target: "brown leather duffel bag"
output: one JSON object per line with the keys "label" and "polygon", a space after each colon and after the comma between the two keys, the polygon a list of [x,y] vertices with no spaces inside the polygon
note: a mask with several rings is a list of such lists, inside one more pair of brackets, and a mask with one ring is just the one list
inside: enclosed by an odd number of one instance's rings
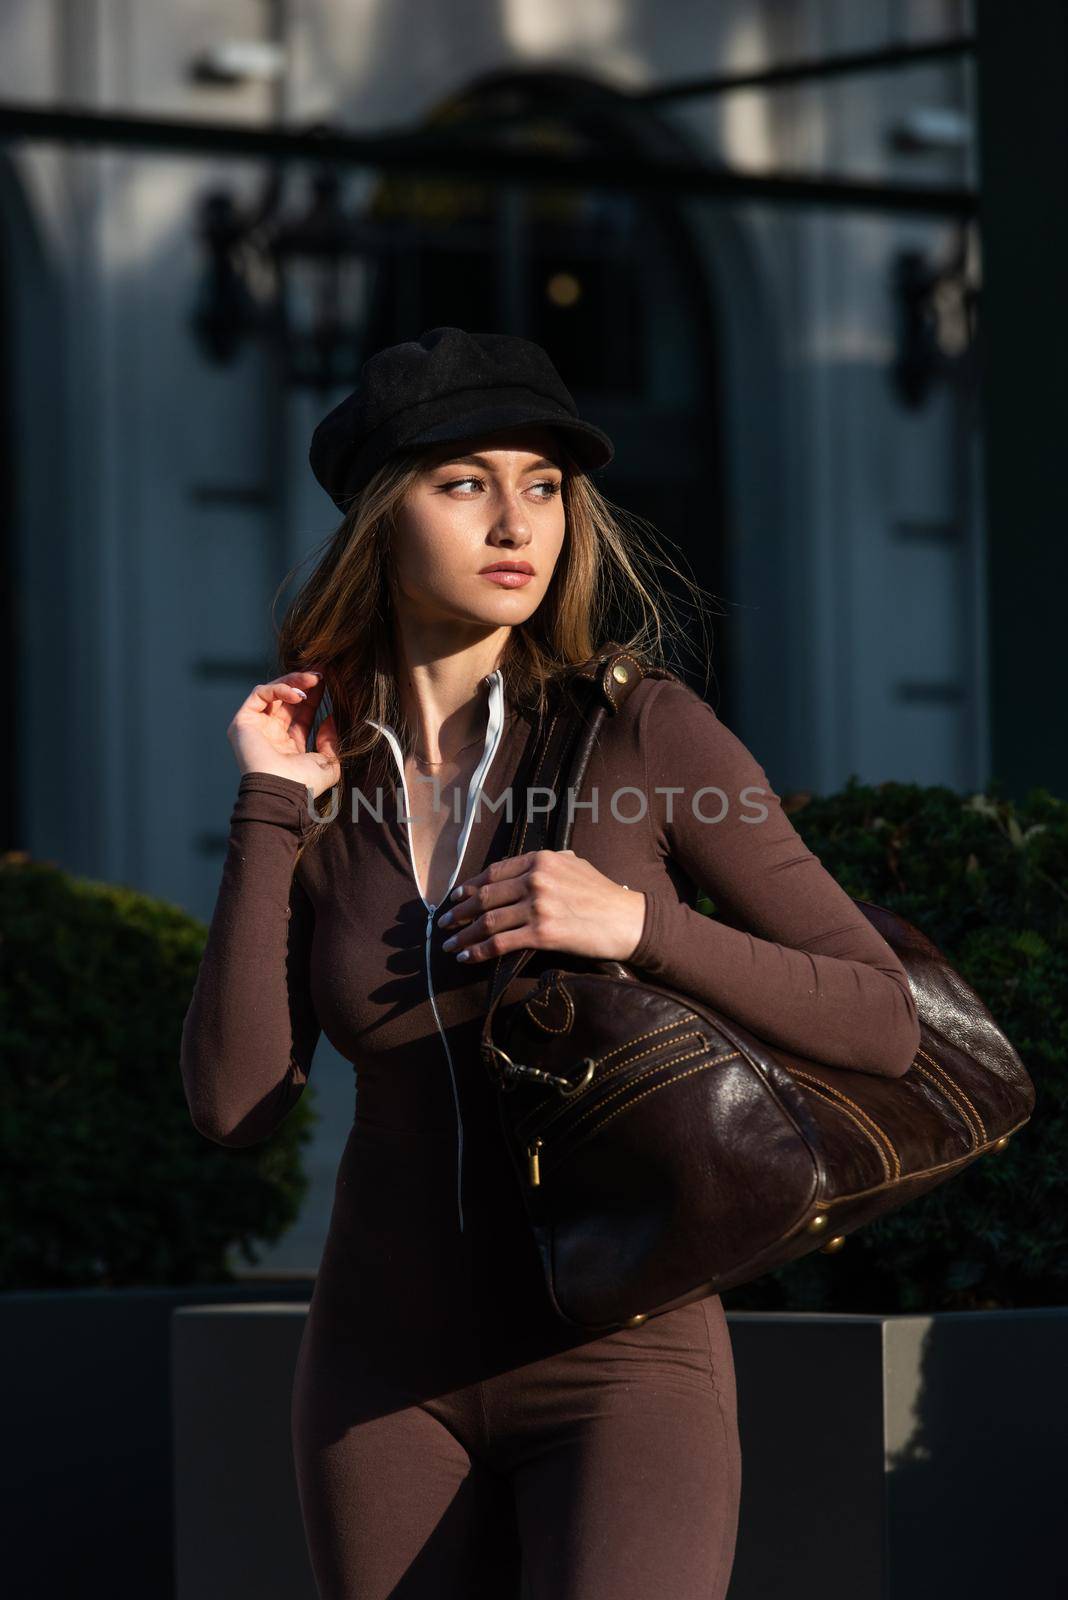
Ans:
{"label": "brown leather duffel bag", "polygon": [[[597,1331],[630,1325],[697,1298],[743,1283],[812,1250],[837,1250],[851,1231],[955,1176],[982,1154],[997,1151],[1030,1119],[1036,1092],[1023,1063],[979,997],[918,928],[884,908],[859,899],[857,903],[905,965],[921,1022],[921,1046],[907,1074],[893,1079],[808,1060],[771,1046],[725,1015],[672,989],[648,983],[624,962],[537,954],[553,962],[507,1003],[534,952],[530,947],[497,958],[481,1042],[483,1060],[497,1087],[500,1118],[555,1309],[566,1322]],[[568,846],[571,818],[559,799],[572,789],[577,799],[599,728],[644,674],[633,657],[614,642],[568,676],[558,710],[534,737],[525,777],[558,796],[554,815],[518,816],[509,853]]]}

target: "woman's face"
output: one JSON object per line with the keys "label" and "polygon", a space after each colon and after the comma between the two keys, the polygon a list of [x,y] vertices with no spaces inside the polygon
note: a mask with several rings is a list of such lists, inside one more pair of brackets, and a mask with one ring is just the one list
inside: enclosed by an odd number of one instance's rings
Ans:
{"label": "woman's face", "polygon": [[[421,622],[466,621],[498,626],[522,624],[536,609],[547,591],[565,536],[560,447],[553,429],[539,426],[477,435],[435,448],[398,512],[392,547],[398,603]],[[520,562],[531,575],[518,579],[491,577],[485,570],[500,562]]]}

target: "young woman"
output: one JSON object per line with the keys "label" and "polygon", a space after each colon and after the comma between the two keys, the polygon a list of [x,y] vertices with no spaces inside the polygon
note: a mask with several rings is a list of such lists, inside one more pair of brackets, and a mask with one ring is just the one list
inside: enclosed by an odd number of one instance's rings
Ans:
{"label": "young woman", "polygon": [[[338,1172],[332,1218],[300,1350],[292,1407],[295,1464],[311,1562],[322,1600],[524,1596],[526,1600],[721,1600],[729,1582],[739,1513],[740,1461],[732,1354],[721,1300],[714,1294],[605,1337],[566,1326],[552,1312],[477,1043],[495,957],[516,947],[627,961],[804,1055],[894,1077],[909,1069],[920,1038],[910,988],[898,958],[796,834],[758,762],[693,690],[675,678],[644,678],[605,728],[589,768],[569,850],[507,856],[524,751],[560,673],[593,653],[630,599],[642,613],[630,643],[637,658],[656,664],[664,615],[649,560],[613,516],[589,476],[612,455],[607,437],[582,420],[544,350],[524,340],[438,327],[365,363],[359,388],[315,430],[311,465],[346,516],[282,625],[279,678],[254,687],[228,728],[241,774],[217,904],[182,1039],[181,1069],[193,1122],[211,1140],[240,1147],[269,1137],[302,1092],[321,1029],[356,1068],[355,1118]],[[699,888],[713,895],[715,920],[693,908]],[[332,708],[307,746],[326,689]]]}

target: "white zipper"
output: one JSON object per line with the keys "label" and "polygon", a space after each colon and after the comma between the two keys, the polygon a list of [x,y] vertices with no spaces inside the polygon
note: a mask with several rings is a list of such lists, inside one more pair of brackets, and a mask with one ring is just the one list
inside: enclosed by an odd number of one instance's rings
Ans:
{"label": "white zipper", "polygon": [[460,1231],[464,1231],[462,1187],[463,1126],[453,1060],[434,994],[431,970],[431,946],[434,916],[439,905],[445,902],[457,879],[473,824],[476,806],[488,771],[501,741],[504,724],[503,674],[499,667],[490,676],[489,710],[482,756],[469,782],[464,820],[458,840],[453,871],[443,893],[443,900],[436,905],[427,901],[419,883],[412,842],[411,818],[412,814],[401,748],[394,729],[374,719],[364,719],[383,733],[389,742],[399,771],[404,798],[406,832],[413,879],[421,901],[427,912],[424,937],[424,961],[429,999],[448,1062],[457,1124],[457,1200]]}

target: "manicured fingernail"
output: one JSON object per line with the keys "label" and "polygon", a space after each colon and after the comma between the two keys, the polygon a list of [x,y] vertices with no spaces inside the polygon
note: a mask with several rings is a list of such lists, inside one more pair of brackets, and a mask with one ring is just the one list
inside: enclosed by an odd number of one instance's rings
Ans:
{"label": "manicured fingernail", "polygon": [[439,926],[448,925],[452,920],[452,911],[448,911],[439,918]]}
{"label": "manicured fingernail", "polygon": [[465,960],[469,959],[471,952],[469,948],[465,948],[456,952],[456,960]]}
{"label": "manicured fingernail", "polygon": [[448,950],[454,948],[457,942],[458,935],[454,935],[443,942],[443,949]]}
{"label": "manicured fingernail", "polygon": [[307,693],[298,687],[295,691],[303,698],[307,698]]}
{"label": "manicured fingernail", "polygon": [[465,893],[465,886],[456,887],[452,892],[451,897],[454,901],[460,899]]}

